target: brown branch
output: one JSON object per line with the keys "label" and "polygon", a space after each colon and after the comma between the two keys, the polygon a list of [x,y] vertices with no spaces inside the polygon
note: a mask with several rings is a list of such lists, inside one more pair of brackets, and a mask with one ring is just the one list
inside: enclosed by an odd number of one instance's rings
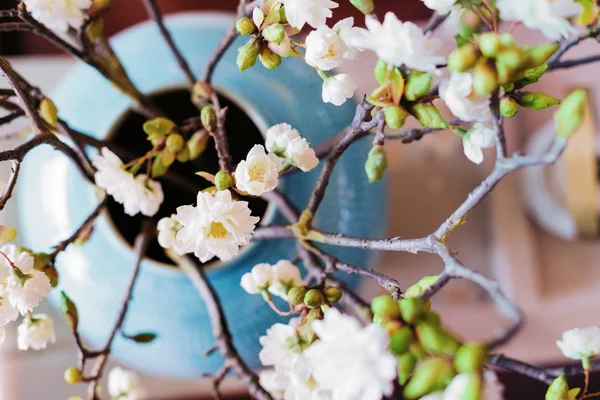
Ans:
{"label": "brown branch", "polygon": [[568,60],[557,62],[553,65],[553,70],[560,69],[565,69],[584,65],[600,61],[600,55],[594,55],[576,59],[572,60]]}
{"label": "brown branch", "polygon": [[219,100],[217,93],[213,91],[211,98],[212,105],[217,116],[217,123],[216,132],[213,132],[213,136],[216,150],[218,155],[220,170],[223,171],[231,172],[232,168],[232,158],[229,149],[227,137],[225,130],[225,121],[227,108],[222,109]]}
{"label": "brown branch", "polygon": [[0,211],[3,210],[6,204],[11,197],[15,188],[19,174],[20,168],[20,161],[12,160],[11,163],[11,171],[9,179],[6,187],[4,192],[0,198]]}
{"label": "brown branch", "polygon": [[492,116],[492,124],[495,134],[497,155],[497,159],[507,158],[507,150],[506,139],[504,129],[504,121],[502,116],[500,113],[500,99],[497,91],[492,95],[490,105],[490,109]]}
{"label": "brown branch", "polygon": [[520,361],[508,358],[500,354],[492,354],[488,359],[488,364],[496,366],[509,371],[516,372],[522,375],[535,379],[548,385],[551,385],[555,377],[548,374],[546,370]]}
{"label": "brown branch", "polygon": [[155,21],[161,34],[166,42],[187,80],[190,87],[193,86],[196,80],[188,63],[178,49],[164,23],[162,15],[155,1],[156,0],[141,0],[144,6],[148,15]]}
{"label": "brown branch", "polygon": [[23,110],[19,110],[11,113],[5,116],[0,118],[0,126],[7,124],[13,121],[14,120],[19,118],[25,115],[25,113]]}
{"label": "brown branch", "polygon": [[241,358],[233,342],[224,313],[217,294],[206,276],[204,269],[193,261],[186,257],[181,257],[179,265],[189,278],[203,300],[207,310],[212,326],[213,335],[216,342],[215,344],[225,361],[226,366],[232,368],[240,379],[248,386],[250,394],[258,400],[273,400],[270,394],[260,385],[258,377]]}
{"label": "brown branch", "polygon": [[436,12],[434,12],[426,24],[424,28],[424,32],[427,33],[431,33],[435,31],[446,19],[448,17],[450,13],[445,14],[441,15]]}
{"label": "brown branch", "polygon": [[595,29],[590,29],[573,38],[562,40],[564,41],[559,42],[559,49],[547,60],[548,70],[552,70],[561,67],[558,67],[561,57],[570,49],[576,45],[589,38],[597,38],[600,32],[600,27]]}

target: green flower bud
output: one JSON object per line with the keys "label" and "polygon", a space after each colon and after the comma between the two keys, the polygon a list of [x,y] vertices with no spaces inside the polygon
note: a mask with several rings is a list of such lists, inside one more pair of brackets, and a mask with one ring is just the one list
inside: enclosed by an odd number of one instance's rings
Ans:
{"label": "green flower bud", "polygon": [[436,275],[434,276],[426,276],[422,278],[417,282],[406,289],[404,293],[404,297],[418,297],[428,288],[432,285],[436,283],[440,276]]}
{"label": "green flower bud", "polygon": [[490,58],[494,58],[498,52],[502,48],[502,44],[498,34],[494,32],[485,32],[480,35],[478,39],[479,48],[482,54],[486,57]]}
{"label": "green flower bud", "polygon": [[500,41],[503,47],[508,48],[514,47],[516,44],[515,40],[513,35],[509,33],[505,33],[499,36],[500,40]]}
{"label": "green flower bud", "polygon": [[559,48],[559,44],[556,42],[549,43],[531,47],[525,49],[525,53],[527,57],[526,66],[529,68],[537,67],[547,62],[547,61]]}
{"label": "green flower bud", "polygon": [[476,46],[470,43],[467,43],[451,52],[448,57],[447,68],[452,72],[465,72],[471,69],[477,62],[480,56],[480,52]]}
{"label": "green flower bud", "polygon": [[219,171],[215,176],[215,186],[216,186],[218,190],[223,191],[221,190],[226,190],[236,184],[234,179],[229,172],[225,171]]}
{"label": "green flower bud", "polygon": [[501,50],[496,57],[496,61],[497,65],[500,64],[507,68],[508,71],[512,72],[516,71],[521,68],[526,60],[526,57],[520,49],[514,48]]}
{"label": "green flower bud", "polygon": [[427,352],[435,355],[442,354],[445,342],[445,338],[440,328],[433,325],[429,323],[421,322],[416,327],[416,331],[419,341],[423,347]]}
{"label": "green flower bud", "polygon": [[372,183],[381,179],[384,174],[387,167],[387,159],[385,151],[382,145],[374,145],[369,152],[367,160],[365,164],[365,169],[369,182]]}
{"label": "green flower bud", "polygon": [[91,20],[87,27],[86,32],[90,40],[93,41],[102,38],[103,34],[104,34],[105,22],[104,18],[101,16]]}
{"label": "green flower bud", "polygon": [[414,341],[414,342],[410,344],[409,349],[410,354],[412,354],[416,359],[421,360],[425,359],[427,357],[427,353],[423,347],[418,341]]}
{"label": "green flower bud", "polygon": [[418,320],[422,315],[424,311],[424,300],[419,298],[411,297],[405,297],[398,302],[400,310],[401,310],[402,318],[406,323],[412,324],[418,321]]}
{"label": "green flower bud", "polygon": [[477,94],[481,95],[485,95],[490,94],[495,91],[498,86],[498,74],[496,70],[493,66],[489,64],[487,59],[481,59],[474,68],[473,85],[474,89]]}
{"label": "green flower bud", "polygon": [[251,39],[244,45],[238,49],[237,63],[240,73],[251,67],[254,66],[257,60],[260,48],[260,41],[255,38]]}
{"label": "green flower bud", "polygon": [[556,124],[555,132],[557,137],[567,138],[574,133],[583,121],[586,109],[587,99],[587,92],[583,89],[580,88],[573,91],[563,100],[558,110],[554,115],[554,119]]}
{"label": "green flower bud", "polygon": [[523,78],[515,82],[512,90],[516,89],[520,89],[527,85],[535,83],[539,80],[541,76],[545,73],[548,68],[547,64],[543,64],[537,67],[528,69],[523,72]]}
{"label": "green flower bud", "polygon": [[275,69],[281,64],[282,60],[280,56],[272,51],[268,47],[264,47],[261,51],[259,57],[262,64],[265,68],[270,69]]}
{"label": "green flower bud", "polygon": [[168,167],[172,165],[175,160],[175,154],[168,149],[169,148],[165,148],[160,152],[160,156],[161,162],[165,167]]}
{"label": "green flower bud", "polygon": [[326,287],[323,291],[323,292],[328,303],[334,303],[338,302],[341,298],[342,296],[342,292],[339,288],[335,287]]}
{"label": "green flower bud", "polygon": [[560,100],[543,92],[520,92],[515,95],[514,98],[518,104],[524,107],[536,110],[540,110],[556,105],[560,104]]}
{"label": "green flower bud", "polygon": [[382,295],[374,298],[371,302],[371,309],[374,315],[386,318],[388,321],[391,320],[399,319],[401,316],[400,310],[397,303],[388,295]]}
{"label": "green flower bud", "polygon": [[251,18],[247,17],[243,17],[236,21],[236,28],[239,33],[243,35],[251,35],[257,32],[257,29],[254,23]]}
{"label": "green flower bud", "polygon": [[436,107],[429,103],[418,103],[413,105],[411,112],[423,126],[427,127],[443,129],[448,127],[447,123],[441,115],[439,111]]}
{"label": "green flower bud", "polygon": [[151,172],[151,174],[152,178],[156,178],[165,175],[168,170],[168,166],[163,163],[162,158],[163,158],[162,153],[158,153],[155,157],[152,163]]}
{"label": "green flower bud", "polygon": [[209,105],[206,106],[201,109],[201,121],[203,126],[207,131],[211,132],[215,132],[217,127],[217,116],[215,111],[213,107]]}
{"label": "green flower bud", "polygon": [[325,302],[325,298],[323,294],[320,290],[316,289],[311,289],[306,292],[304,299],[304,301],[305,305],[310,308],[316,308],[322,306]]}
{"label": "green flower bud", "polygon": [[16,228],[10,226],[4,225],[0,225],[0,243],[4,243],[9,242],[15,239],[17,235],[17,231]]}
{"label": "green flower bud", "polygon": [[56,127],[56,125],[59,119],[58,115],[58,111],[56,106],[53,101],[45,97],[40,103],[39,108],[39,112],[42,119],[52,127]]}
{"label": "green flower bud", "polygon": [[286,37],[286,33],[283,25],[279,23],[274,24],[269,26],[263,30],[262,34],[265,40],[278,44]]}
{"label": "green flower bud", "polygon": [[82,381],[82,371],[75,367],[70,367],[65,370],[64,375],[64,380],[69,384],[76,384]]}
{"label": "green flower bud", "polygon": [[414,101],[420,98],[429,93],[432,85],[433,78],[430,74],[413,69],[408,73],[406,85],[404,91],[404,97],[410,101]]}
{"label": "green flower bud", "polygon": [[432,389],[432,392],[435,392],[444,390],[456,375],[456,371],[455,371],[451,361],[444,359],[445,365],[440,368],[436,381]]}
{"label": "green flower bud", "polygon": [[456,353],[454,360],[454,364],[458,373],[469,372],[476,372],[480,370],[484,367],[487,361],[487,351],[486,347],[478,343],[469,343],[471,344],[466,344],[460,347]]}
{"label": "green flower bud", "polygon": [[407,114],[401,107],[397,106],[389,106],[384,110],[385,121],[388,126],[393,129],[399,129],[403,126],[407,116]]}
{"label": "green flower bud", "polygon": [[415,367],[417,363],[417,359],[410,353],[405,353],[397,357],[397,368],[399,384],[402,386],[406,385],[407,382]]}
{"label": "green flower bud", "polygon": [[564,375],[561,375],[553,381],[553,382],[549,387],[547,391],[545,396],[545,400],[569,400],[568,394],[569,388],[568,383]]}
{"label": "green flower bud", "polygon": [[436,327],[440,327],[441,325],[441,320],[440,316],[436,312],[430,311],[425,311],[421,318],[422,318],[422,320],[427,322]]}
{"label": "green flower bud", "polygon": [[376,65],[374,69],[374,74],[376,78],[380,85],[385,85],[387,81],[388,66],[386,62],[380,59],[378,59]]}
{"label": "green flower bud", "polygon": [[184,163],[190,160],[190,152],[187,146],[183,148],[183,149],[176,154],[176,158],[180,163]]}
{"label": "green flower bud", "polygon": [[483,385],[481,376],[479,372],[473,373],[467,373],[467,379],[461,400],[481,400],[481,395],[482,385]]}
{"label": "green flower bud", "polygon": [[173,153],[177,153],[181,151],[184,147],[185,145],[185,141],[183,137],[179,134],[177,133],[173,133],[175,134],[171,134],[167,137],[166,146],[169,151]]}
{"label": "green flower bud", "polygon": [[67,400],[84,400],[79,396],[69,396],[71,397],[67,398]]}
{"label": "green flower bud", "polygon": [[350,3],[360,11],[364,14],[371,14],[374,10],[374,0],[350,0]]}
{"label": "green flower bud", "polygon": [[410,327],[404,326],[398,330],[393,333],[390,337],[390,347],[393,353],[400,355],[407,352],[412,341],[414,336],[412,331]]}
{"label": "green flower bud", "polygon": [[518,111],[518,105],[516,101],[512,98],[510,97],[504,97],[500,100],[500,104],[499,107],[501,115],[506,118],[511,118],[515,116]]}
{"label": "green flower bud", "polygon": [[409,400],[417,399],[431,392],[435,387],[439,376],[446,375],[445,372],[449,367],[448,361],[440,358],[430,358],[425,360],[416,367],[412,377],[404,388],[404,397]]}
{"label": "green flower bud", "polygon": [[305,296],[307,292],[307,288],[303,286],[295,286],[297,287],[292,287],[289,291],[288,289],[287,296],[288,300],[292,305],[296,306],[303,303],[304,301]]}
{"label": "green flower bud", "polygon": [[190,154],[189,157],[190,160],[194,160],[204,152],[210,139],[210,137],[206,132],[201,131],[194,133],[188,141],[187,146]]}
{"label": "green flower bud", "polygon": [[169,134],[176,129],[177,125],[172,121],[166,118],[160,117],[150,120],[146,121],[143,126],[144,132],[148,135],[155,135],[160,136]]}

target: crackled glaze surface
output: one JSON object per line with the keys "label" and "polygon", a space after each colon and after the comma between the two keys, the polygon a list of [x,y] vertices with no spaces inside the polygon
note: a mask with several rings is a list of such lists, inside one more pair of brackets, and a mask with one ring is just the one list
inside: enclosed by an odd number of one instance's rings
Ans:
{"label": "crackled glaze surface", "polygon": [[[182,378],[194,378],[217,369],[223,360],[216,354],[206,358],[202,355],[213,343],[210,324],[201,300],[181,271],[145,259],[123,330],[129,334],[144,331],[156,332],[159,338],[149,345],[139,345],[119,337],[114,343],[113,356],[120,361],[147,372]],[[259,65],[240,75],[235,64],[236,49],[242,42],[238,40],[226,54],[215,73],[214,84],[247,109],[261,128],[285,121],[297,128],[313,145],[344,128],[351,121],[355,106],[349,102],[342,107],[324,105],[320,100],[321,79],[299,59],[286,59],[278,70],[268,71]],[[133,261],[131,250],[113,231],[106,217],[98,219],[92,239],[84,247],[72,247],[59,256],[60,287],[50,297],[57,305],[60,291],[65,290],[76,302],[80,311],[80,330],[87,342],[93,346],[102,346],[116,317]],[[20,231],[26,245],[42,252],[72,233],[97,204],[97,190],[83,180],[74,166],[58,152],[39,147],[29,155],[22,168],[19,190]],[[335,171],[323,204],[316,217],[316,226],[350,235],[378,236],[385,229],[384,183],[368,185],[363,168],[370,144],[368,139],[356,144],[344,154]],[[258,367],[259,338],[277,318],[265,305],[260,296],[249,296],[239,286],[240,276],[258,262],[271,262],[296,256],[293,242],[288,239],[258,243],[233,261],[211,271],[209,276],[222,300],[238,349],[251,366]],[[53,96],[60,110],[60,115],[76,128],[99,138],[105,137],[115,120],[129,105],[128,100],[113,88],[95,71],[84,65],[77,65],[70,71]],[[112,42],[139,90],[146,92],[184,83],[183,77],[154,25],[146,22],[117,35]],[[199,74],[224,31],[234,21],[227,15],[194,13],[171,16],[166,20],[176,42],[190,61],[195,73]],[[300,207],[305,206],[318,174],[318,169],[308,174],[297,174],[284,179],[283,191]],[[335,253],[346,261],[362,265],[368,264],[371,256],[368,252],[356,249],[335,249]],[[284,222],[283,218],[276,214],[273,222]]]}

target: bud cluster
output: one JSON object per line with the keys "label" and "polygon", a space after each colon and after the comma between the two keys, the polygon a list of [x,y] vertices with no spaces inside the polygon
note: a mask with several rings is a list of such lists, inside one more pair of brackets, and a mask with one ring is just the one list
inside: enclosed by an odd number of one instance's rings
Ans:
{"label": "bud cluster", "polygon": [[309,288],[305,286],[296,286],[289,289],[287,293],[287,298],[291,305],[296,306],[304,305],[310,309],[320,308],[322,306],[330,306],[340,300],[342,296],[342,291],[338,288],[329,286],[322,289],[316,288]]}

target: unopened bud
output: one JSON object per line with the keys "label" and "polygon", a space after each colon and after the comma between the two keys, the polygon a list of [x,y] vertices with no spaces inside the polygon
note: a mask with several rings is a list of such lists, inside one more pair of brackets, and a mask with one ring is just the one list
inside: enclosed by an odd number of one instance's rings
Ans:
{"label": "unopened bud", "polygon": [[433,79],[432,75],[424,72],[412,69],[408,74],[406,83],[404,91],[404,97],[410,101],[414,101],[428,94],[431,88]]}
{"label": "unopened bud", "polygon": [[4,225],[0,225],[0,243],[4,243],[9,242],[15,239],[17,235],[17,231],[15,227]]}
{"label": "unopened bud", "polygon": [[427,352],[431,354],[438,355],[443,353],[444,341],[445,338],[441,332],[440,328],[433,325],[429,323],[421,322],[416,327],[416,331],[419,341],[423,347]]}
{"label": "unopened bud", "polygon": [[401,299],[398,303],[402,315],[402,319],[406,322],[410,324],[417,322],[424,312],[424,300],[414,297],[406,297]]}
{"label": "unopened bud", "polygon": [[587,92],[583,89],[576,89],[563,100],[558,110],[554,115],[554,119],[556,124],[555,132],[557,137],[567,138],[575,132],[582,122],[585,114],[587,99]]}
{"label": "unopened bud", "polygon": [[464,72],[470,70],[476,63],[480,56],[480,52],[476,46],[470,43],[467,43],[458,48],[451,52],[448,57],[448,61],[447,68],[452,72]]}
{"label": "unopened bud", "polygon": [[513,35],[509,33],[505,33],[499,36],[500,40],[500,41],[503,47],[508,48],[514,47],[516,44],[515,40]]}
{"label": "unopened bud", "polygon": [[374,315],[383,317],[388,320],[392,320],[399,319],[401,315],[400,310],[397,303],[391,297],[387,295],[382,295],[374,298],[371,303],[371,309]]}
{"label": "unopened bud", "polygon": [[237,63],[240,73],[251,67],[254,66],[257,60],[260,48],[260,42],[255,38],[251,39],[244,45],[238,49]]}
{"label": "unopened bud", "polygon": [[417,359],[410,353],[405,353],[397,357],[397,365],[398,381],[401,386],[407,385],[406,384],[415,367],[417,363]]}
{"label": "unopened bud", "polygon": [[515,116],[518,111],[518,105],[516,101],[512,98],[510,97],[505,97],[500,100],[499,110],[500,108],[500,113],[503,117],[507,118],[511,118]]}
{"label": "unopened bud", "polygon": [[527,67],[531,68],[539,66],[545,64],[550,57],[559,49],[559,44],[555,42],[549,43],[531,47],[526,50],[525,53],[527,57]]}
{"label": "unopened bud", "polygon": [[75,367],[70,367],[65,370],[64,375],[64,379],[66,383],[71,384],[76,384],[82,381],[82,374],[81,370]]}
{"label": "unopened bud", "polygon": [[323,294],[320,290],[316,289],[311,289],[306,292],[304,299],[304,302],[307,307],[311,308],[315,308],[319,307],[323,305],[325,301],[325,298]]}
{"label": "unopened bud", "polygon": [[390,337],[390,348],[393,353],[400,355],[406,353],[409,349],[410,344],[412,341],[414,336],[411,327],[405,326],[394,332]]}
{"label": "unopened bud", "polygon": [[377,181],[382,178],[384,174],[387,167],[387,159],[386,155],[385,150],[382,145],[374,145],[370,151],[369,151],[367,160],[365,164],[365,169],[369,182],[372,183]]}
{"label": "unopened bud", "polygon": [[512,72],[517,70],[521,68],[524,64],[526,57],[520,49],[514,48],[506,49],[499,52],[496,57],[497,64],[503,64],[508,70]]}
{"label": "unopened bud", "polygon": [[342,292],[339,288],[335,287],[328,287],[323,290],[324,295],[328,303],[335,303],[339,301],[340,300],[342,296]]}
{"label": "unopened bud", "polygon": [[487,95],[492,93],[498,86],[498,74],[496,70],[493,66],[489,64],[487,59],[481,59],[477,64],[474,70],[473,81],[473,86],[476,93],[480,95]]}
{"label": "unopened bud", "polygon": [[59,119],[58,115],[58,111],[56,106],[53,101],[45,97],[40,103],[39,107],[39,111],[41,116],[45,122],[49,124],[51,127],[55,127]]}
{"label": "unopened bud", "polygon": [[187,146],[180,151],[176,154],[176,158],[180,163],[184,163],[190,160],[190,152]]}
{"label": "unopened bud", "polygon": [[405,387],[403,393],[405,398],[409,400],[417,399],[429,393],[436,385],[439,376],[444,374],[444,370],[448,369],[449,365],[446,360],[439,358],[430,358],[425,360],[417,366],[412,377]]}
{"label": "unopened bud", "polygon": [[225,171],[219,171],[215,176],[215,186],[216,186],[218,190],[226,190],[231,187],[235,184],[235,180],[234,179],[229,172]]}
{"label": "unopened bud", "polygon": [[168,149],[169,148],[164,148],[161,152],[160,154],[161,158],[161,163],[166,167],[170,167],[173,163],[175,160],[175,154]]}
{"label": "unopened bud", "polygon": [[560,100],[543,92],[521,92],[514,96],[517,103],[522,106],[530,109],[539,110],[547,108],[556,105],[560,104]]}
{"label": "unopened bud", "polygon": [[350,3],[365,15],[370,14],[374,11],[374,0],[350,0]]}
{"label": "unopened bud", "polygon": [[305,296],[307,292],[307,288],[303,286],[295,286],[297,287],[292,287],[287,293],[287,298],[290,303],[295,306],[302,304],[304,301]]}
{"label": "unopened bud", "polygon": [[217,127],[217,116],[215,111],[213,107],[209,105],[206,106],[201,109],[201,121],[203,126],[207,131],[211,132],[215,132]]}
{"label": "unopened bud", "polygon": [[547,391],[545,396],[545,400],[569,400],[569,389],[568,382],[563,374],[555,379],[549,387]]}
{"label": "unopened bud", "polygon": [[174,122],[166,118],[160,117],[146,121],[143,125],[144,132],[148,135],[167,135],[171,133],[177,126]]}
{"label": "unopened bud", "polygon": [[412,108],[411,112],[423,126],[428,127],[434,128],[443,129],[448,127],[448,125],[436,107],[429,103],[416,103]]}
{"label": "unopened bud", "polygon": [[481,374],[478,372],[473,372],[465,374],[465,384],[463,390],[461,400],[481,400],[481,393],[483,384]]}
{"label": "unopened bud", "polygon": [[458,373],[469,372],[475,372],[481,370],[487,361],[487,351],[486,347],[478,343],[473,343],[469,344],[466,344],[460,347],[456,353],[454,360],[454,364]]}
{"label": "unopened bud", "polygon": [[407,115],[407,114],[401,107],[397,106],[390,106],[385,109],[384,113],[386,125],[393,129],[400,129],[404,125]]}
{"label": "unopened bud", "polygon": [[479,48],[482,54],[486,57],[492,58],[495,57],[499,50],[501,49],[502,45],[500,38],[498,34],[494,32],[484,32],[479,36],[478,40]]}
{"label": "unopened bud", "polygon": [[252,20],[251,18],[245,17],[241,17],[236,23],[236,28],[239,33],[243,35],[251,35],[257,32],[257,30],[256,26]]}
{"label": "unopened bud", "polygon": [[267,27],[262,33],[265,40],[278,44],[286,37],[286,33],[284,28],[282,24],[276,23]]}
{"label": "unopened bud", "polygon": [[104,32],[105,22],[104,17],[97,17],[99,18],[92,19],[89,23],[86,30],[88,36],[91,41],[93,41],[102,37]]}
{"label": "unopened bud", "polygon": [[261,51],[259,57],[262,64],[265,68],[270,69],[276,69],[280,65],[282,61],[281,56],[275,53],[267,47],[264,47]]}
{"label": "unopened bud", "polygon": [[169,135],[166,142],[166,145],[169,151],[173,153],[177,153],[181,151],[184,147],[185,145],[185,141],[183,137],[179,134],[178,133],[174,133]]}
{"label": "unopened bud", "polygon": [[151,172],[151,176],[154,178],[160,177],[166,174],[168,170],[168,166],[163,163],[162,158],[162,153],[158,153],[155,157],[152,163]]}
{"label": "unopened bud", "polygon": [[193,134],[188,141],[187,146],[190,154],[189,157],[190,160],[194,160],[204,152],[211,137],[204,131],[200,131]]}

